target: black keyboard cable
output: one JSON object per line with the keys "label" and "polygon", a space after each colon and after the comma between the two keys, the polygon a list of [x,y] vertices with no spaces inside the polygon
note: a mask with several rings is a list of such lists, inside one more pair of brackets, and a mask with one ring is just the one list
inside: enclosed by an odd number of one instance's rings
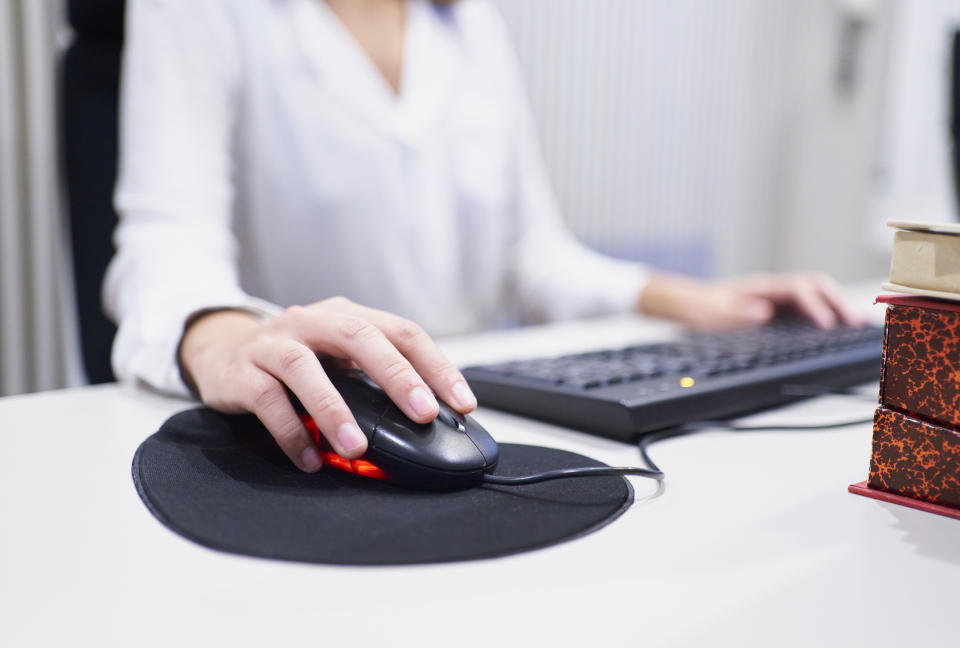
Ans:
{"label": "black keyboard cable", "polygon": [[[688,422],[681,425],[645,434],[638,439],[637,444],[641,457],[646,467],[617,467],[601,466],[568,468],[521,476],[501,476],[489,474],[484,476],[484,483],[499,485],[522,485],[564,478],[597,476],[632,475],[653,479],[661,483],[665,478],[665,474],[650,457],[648,449],[650,445],[659,441],[709,430],[748,431],[813,430],[852,426],[872,422],[873,415],[868,418],[864,417],[836,422],[813,423],[797,425],[793,424],[740,424],[722,420],[705,420]],[[797,396],[810,396],[831,394],[855,397],[867,397],[863,393],[841,388],[813,385],[783,385],[783,394]]]}
{"label": "black keyboard cable", "polygon": [[[866,424],[873,421],[873,413],[868,417],[860,417],[852,419],[819,423],[793,424],[740,424],[723,420],[710,420],[692,421],[673,427],[645,434],[639,438],[637,445],[644,463],[651,469],[663,474],[662,470],[653,462],[649,455],[648,449],[651,444],[664,440],[710,430],[743,431],[771,431],[818,430]],[[787,384],[782,386],[782,391],[785,395],[800,396],[835,395],[866,399],[876,403],[877,397],[849,388],[815,385],[797,385]]]}

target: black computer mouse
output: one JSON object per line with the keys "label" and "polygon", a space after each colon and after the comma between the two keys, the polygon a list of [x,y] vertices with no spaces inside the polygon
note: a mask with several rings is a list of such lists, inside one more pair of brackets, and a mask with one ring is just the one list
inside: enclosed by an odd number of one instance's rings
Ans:
{"label": "black computer mouse", "polygon": [[440,401],[440,413],[432,423],[420,424],[409,419],[369,377],[359,370],[346,370],[324,363],[324,370],[347,404],[368,441],[368,448],[362,458],[351,460],[335,454],[321,436],[315,423],[295,397],[291,396],[291,400],[319,448],[326,467],[332,467],[406,487],[431,490],[458,490],[480,485],[484,480],[484,475],[495,468],[498,460],[498,445],[488,432],[471,417],[460,414]]}

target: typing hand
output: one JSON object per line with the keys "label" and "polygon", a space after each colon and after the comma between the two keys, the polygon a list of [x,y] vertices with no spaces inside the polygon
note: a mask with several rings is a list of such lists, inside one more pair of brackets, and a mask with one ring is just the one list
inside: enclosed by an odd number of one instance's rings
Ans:
{"label": "typing hand", "polygon": [[304,307],[292,307],[267,324],[244,312],[219,310],[201,317],[189,326],[181,343],[180,359],[186,378],[194,382],[205,405],[227,413],[252,412],[260,419],[292,462],[306,472],[316,471],[323,465],[319,454],[284,390],[284,384],[296,395],[336,453],[349,458],[359,457],[366,449],[366,439],[339,393],[335,390],[317,358],[318,352],[356,365],[365,371],[412,420],[426,424],[437,416],[439,408],[431,389],[453,408],[465,414],[476,408],[476,399],[459,371],[450,363],[422,328],[408,320],[336,297]]}
{"label": "typing hand", "polygon": [[823,328],[830,328],[840,323],[859,327],[867,323],[867,318],[850,304],[837,283],[827,275],[816,273],[796,274],[759,274],[723,281],[710,282],[671,275],[655,275],[641,293],[637,308],[644,314],[672,319],[697,329],[718,330],[756,326],[768,322],[778,310],[793,310]]}

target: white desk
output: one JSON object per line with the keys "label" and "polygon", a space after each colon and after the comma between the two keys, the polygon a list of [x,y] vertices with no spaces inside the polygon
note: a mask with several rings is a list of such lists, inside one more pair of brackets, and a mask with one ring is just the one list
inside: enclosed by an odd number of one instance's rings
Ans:
{"label": "white desk", "polygon": [[[349,568],[293,564],[235,556],[205,549],[168,531],[141,505],[129,473],[134,449],[171,414],[192,404],[114,385],[0,399],[0,646],[224,645],[247,646],[349,645],[354,646],[431,645],[516,646],[523,638],[533,645],[583,645],[784,646],[956,646],[960,574],[960,522],[847,494],[846,485],[866,478],[870,448],[870,424],[818,432],[710,433],[655,444],[650,452],[668,475],[666,491],[655,499],[653,483],[634,479],[638,502],[616,522],[584,538],[513,557],[447,565],[388,568]],[[445,341],[446,351],[459,364],[663,336],[670,329],[622,319]],[[476,416],[499,440],[549,445],[577,451],[617,465],[639,461],[633,447],[483,409]],[[828,396],[765,415],[778,421],[868,416],[872,403]]]}

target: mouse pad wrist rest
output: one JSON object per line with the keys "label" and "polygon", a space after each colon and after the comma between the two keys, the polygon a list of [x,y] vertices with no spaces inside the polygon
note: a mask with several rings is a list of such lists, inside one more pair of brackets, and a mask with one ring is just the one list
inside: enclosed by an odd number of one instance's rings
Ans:
{"label": "mouse pad wrist rest", "polygon": [[[415,491],[329,468],[308,475],[294,467],[253,415],[227,415],[201,408],[175,414],[137,448],[132,467],[133,479],[140,497],[155,517],[174,532],[207,547],[237,554],[305,562],[347,565],[391,565],[455,561],[501,556],[542,547],[589,533],[616,519],[634,500],[630,483],[621,476],[564,479],[514,487],[487,485],[456,492]],[[570,452],[534,446],[500,444],[501,456],[495,474],[518,475],[578,466],[603,466],[600,462]]]}

